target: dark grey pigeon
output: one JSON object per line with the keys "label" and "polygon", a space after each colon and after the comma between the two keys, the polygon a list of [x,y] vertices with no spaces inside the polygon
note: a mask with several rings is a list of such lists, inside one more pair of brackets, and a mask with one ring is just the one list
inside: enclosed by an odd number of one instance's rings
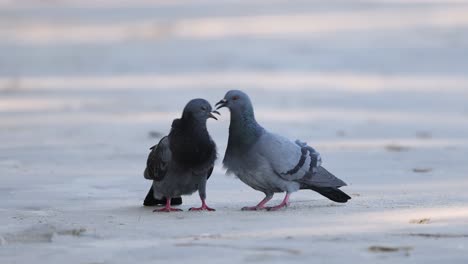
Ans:
{"label": "dark grey pigeon", "polygon": [[[230,90],[221,101],[216,104],[217,108],[228,107],[231,115],[228,144],[223,163],[229,173],[233,173],[242,181],[254,189],[265,193],[266,197],[256,206],[241,208],[245,210],[258,210],[262,209],[275,210],[287,206],[290,194],[301,189],[311,189],[336,202],[344,203],[352,198],[337,188],[347,185],[322,167],[320,154],[305,143],[297,140],[292,141],[282,136],[269,132],[256,122],[252,104],[247,94],[238,90]],[[264,207],[276,192],[287,192],[282,204],[272,207]]]}
{"label": "dark grey pigeon", "polygon": [[207,206],[205,202],[206,196],[206,183],[212,172],[217,155],[216,152],[216,145],[209,135],[206,124],[208,118],[218,119],[212,114],[218,111],[213,111],[211,106],[205,99],[192,99],[185,107],[181,118],[173,121],[171,130],[168,136],[163,137],[157,145],[152,147],[147,162],[147,166],[144,173],[145,178],[153,181],[152,189],[153,191],[153,197],[157,200],[166,200],[165,207],[154,211],[164,212],[177,211],[181,211],[181,209],[171,208],[171,198],[191,194],[198,190],[202,202],[202,206],[198,208],[192,208],[189,210],[204,210],[213,211],[215,210]]}

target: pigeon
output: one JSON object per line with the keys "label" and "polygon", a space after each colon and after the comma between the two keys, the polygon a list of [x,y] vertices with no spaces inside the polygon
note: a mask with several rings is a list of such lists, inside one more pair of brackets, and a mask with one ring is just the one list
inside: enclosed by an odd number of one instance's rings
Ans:
{"label": "pigeon", "polygon": [[[229,108],[231,117],[230,121],[228,143],[223,162],[228,174],[234,174],[243,182],[252,188],[265,193],[265,198],[255,206],[241,208],[244,210],[277,210],[288,206],[290,194],[301,189],[309,189],[317,192],[331,200],[340,203],[346,203],[351,197],[339,189],[347,184],[321,166],[322,161],[319,153],[313,148],[298,140],[294,141],[268,131],[259,124],[255,118],[253,106],[249,97],[246,93],[238,90],[232,90],[227,92],[224,98],[216,104],[217,110],[224,107]],[[265,204],[278,192],[286,192],[284,199],[279,205],[266,208]]]}
{"label": "pigeon", "polygon": [[153,197],[156,201],[165,201],[165,205],[163,208],[154,210],[154,212],[161,212],[182,211],[182,210],[170,206],[178,201],[170,198],[176,198],[182,195],[188,195],[198,190],[202,205],[198,208],[192,208],[189,210],[199,211],[203,210],[214,211],[214,209],[208,207],[205,201],[206,197],[206,185],[207,179],[211,176],[217,156],[216,147],[208,132],[206,125],[208,117],[217,120],[213,113],[220,114],[216,111],[212,111],[211,105],[205,99],[192,99],[185,107],[181,118],[173,121],[171,130],[169,134],[161,139],[158,144],[150,148],[150,152],[147,161],[147,166],[144,172],[144,177],[149,180],[154,180],[151,188]]}

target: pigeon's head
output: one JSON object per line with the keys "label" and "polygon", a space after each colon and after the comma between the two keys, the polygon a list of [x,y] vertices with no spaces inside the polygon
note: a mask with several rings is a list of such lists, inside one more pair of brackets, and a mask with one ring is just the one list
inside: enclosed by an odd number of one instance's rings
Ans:
{"label": "pigeon's head", "polygon": [[221,114],[217,111],[213,111],[211,106],[207,100],[203,99],[194,99],[190,101],[189,101],[187,105],[185,107],[183,112],[182,119],[192,119],[196,121],[207,122],[205,121],[209,118],[218,119],[212,113]]}
{"label": "pigeon's head", "polygon": [[232,112],[230,113],[241,113],[252,112],[253,115],[253,111],[252,106],[249,96],[245,93],[239,90],[231,90],[226,93],[226,94],[224,98],[216,104],[217,108],[217,110],[221,108],[226,107]]}

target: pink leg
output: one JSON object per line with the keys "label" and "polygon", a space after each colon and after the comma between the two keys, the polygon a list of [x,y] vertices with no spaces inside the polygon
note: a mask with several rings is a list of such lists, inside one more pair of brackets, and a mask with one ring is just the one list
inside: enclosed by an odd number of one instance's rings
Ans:
{"label": "pink leg", "polygon": [[274,195],[267,195],[264,199],[255,206],[247,207],[243,207],[242,210],[245,211],[253,211],[265,209],[265,207],[264,205],[269,201],[270,201],[273,196]]}
{"label": "pink leg", "polygon": [[202,206],[197,208],[195,207],[190,208],[189,211],[204,211],[202,210],[211,211],[215,211],[215,209],[208,207],[204,199],[200,200],[202,201]]}
{"label": "pink leg", "polygon": [[279,205],[271,207],[267,207],[267,210],[270,211],[275,211],[288,206],[288,204],[290,193],[286,193],[285,197],[281,203]]}
{"label": "pink leg", "polygon": [[170,197],[166,197],[166,203],[165,207],[164,207],[160,209],[156,209],[152,211],[155,212],[165,212],[178,211],[182,211],[182,209],[174,208],[171,207],[170,202],[171,204],[171,199]]}

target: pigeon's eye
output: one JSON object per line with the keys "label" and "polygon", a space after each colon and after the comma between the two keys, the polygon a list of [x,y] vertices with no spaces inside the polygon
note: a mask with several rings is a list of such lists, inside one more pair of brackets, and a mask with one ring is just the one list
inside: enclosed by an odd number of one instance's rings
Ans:
{"label": "pigeon's eye", "polygon": [[236,101],[235,100],[239,99],[239,97],[238,96],[234,96],[233,95],[232,100]]}
{"label": "pigeon's eye", "polygon": [[207,109],[204,105],[203,107],[202,105],[201,110],[206,111]]}

